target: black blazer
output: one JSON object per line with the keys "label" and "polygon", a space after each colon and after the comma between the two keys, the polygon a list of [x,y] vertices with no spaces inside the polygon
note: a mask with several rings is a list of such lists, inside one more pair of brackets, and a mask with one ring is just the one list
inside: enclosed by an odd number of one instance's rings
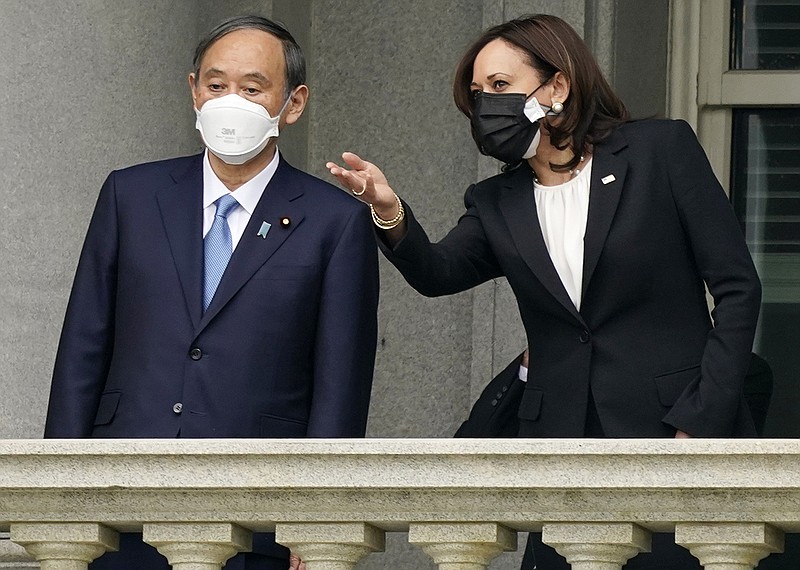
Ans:
{"label": "black blazer", "polygon": [[[432,244],[408,207],[408,235],[391,250],[383,244],[383,251],[414,288],[428,296],[454,294],[496,277],[506,276],[515,294],[530,347],[530,376],[519,408],[520,437],[573,437],[583,435],[590,388],[606,435],[610,437],[671,437],[677,428],[700,438],[756,434],[742,394],[760,303],[760,283],[733,210],[691,128],[683,121],[648,120],[625,124],[594,149],[584,257],[582,301],[579,312],[572,303],[552,263],[539,228],[532,187],[532,173],[527,164],[469,187],[465,196],[466,211],[455,228],[438,244]],[[709,316],[704,285],[714,298],[713,322]]]}
{"label": "black blazer", "polygon": [[[519,407],[524,391],[525,382],[519,379],[519,367],[523,354],[520,354],[501,372],[489,382],[473,405],[468,417],[460,426],[453,436],[457,438],[512,438],[517,436],[519,428],[518,413]],[[763,358],[753,352],[744,384],[744,396],[755,425],[757,436],[762,437],[773,389],[773,376],[770,366]]]}

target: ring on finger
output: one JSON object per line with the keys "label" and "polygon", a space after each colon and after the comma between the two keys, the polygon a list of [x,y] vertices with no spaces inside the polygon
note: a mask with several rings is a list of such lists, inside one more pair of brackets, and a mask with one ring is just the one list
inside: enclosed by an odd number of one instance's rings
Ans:
{"label": "ring on finger", "polygon": [[361,191],[351,190],[352,194],[356,196],[360,196],[364,194],[366,191],[367,187],[367,183],[368,182],[364,181],[364,185]]}

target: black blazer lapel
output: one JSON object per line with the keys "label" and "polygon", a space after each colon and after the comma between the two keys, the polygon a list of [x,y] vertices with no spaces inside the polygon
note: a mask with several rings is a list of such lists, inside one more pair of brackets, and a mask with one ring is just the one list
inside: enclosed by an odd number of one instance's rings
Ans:
{"label": "black blazer lapel", "polygon": [[584,257],[582,287],[582,298],[586,292],[604,245],[618,206],[624,184],[628,166],[628,161],[617,155],[619,151],[627,146],[627,140],[617,131],[605,142],[596,146],[593,154],[588,215],[586,231],[584,237]]}
{"label": "black blazer lapel", "polygon": [[558,302],[578,320],[583,321],[564,287],[551,259],[542,234],[535,202],[531,169],[526,165],[521,165],[508,180],[507,186],[500,191],[500,207],[512,238],[521,256],[542,284]]}
{"label": "black blazer lapel", "polygon": [[[296,183],[297,177],[293,175],[294,169],[281,158],[278,168],[261,197],[223,275],[213,299],[201,320],[197,330],[198,334],[246,283],[300,225],[305,215],[302,206],[295,200],[303,194],[303,188]],[[272,224],[265,238],[258,235],[263,222]],[[287,218],[290,222],[288,226],[280,224],[283,218]]]}
{"label": "black blazer lapel", "polygon": [[197,155],[190,160],[185,168],[178,169],[170,174],[176,185],[157,190],[156,197],[161,214],[162,220],[185,299],[187,311],[190,316],[193,326],[197,326],[200,320],[202,311],[201,299],[203,262],[202,237],[202,200],[203,190],[202,161],[203,155]]}

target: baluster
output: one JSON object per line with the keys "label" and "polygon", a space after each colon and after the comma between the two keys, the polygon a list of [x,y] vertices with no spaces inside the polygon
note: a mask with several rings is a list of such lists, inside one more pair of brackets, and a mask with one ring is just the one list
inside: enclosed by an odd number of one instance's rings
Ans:
{"label": "baluster", "polygon": [[276,540],[289,548],[306,563],[307,570],[352,570],[357,562],[367,553],[384,550],[384,531],[365,523],[287,523],[276,524]]}
{"label": "baluster", "polygon": [[765,557],[771,553],[783,551],[784,536],[781,530],[764,523],[677,523],[675,529],[675,541],[688,549],[700,562],[706,570],[752,570]]}
{"label": "baluster", "polygon": [[517,550],[517,532],[501,525],[493,523],[411,523],[409,530],[409,542],[421,547],[434,561],[441,570],[484,570],[492,559],[504,551]]}
{"label": "baluster", "polygon": [[161,554],[165,556],[174,570],[219,570],[226,561],[238,552],[251,550],[252,533],[248,530],[231,523],[148,523],[143,526],[143,540],[156,547]]}
{"label": "baluster", "polygon": [[108,550],[117,551],[119,537],[116,531],[98,523],[11,523],[11,540],[24,547],[27,552],[40,563],[41,570],[87,570],[88,564]]}
{"label": "baluster", "polygon": [[620,570],[627,561],[640,552],[648,552],[650,548],[650,532],[632,523],[547,523],[543,525],[542,541],[554,547],[558,553],[565,557],[573,570]]}

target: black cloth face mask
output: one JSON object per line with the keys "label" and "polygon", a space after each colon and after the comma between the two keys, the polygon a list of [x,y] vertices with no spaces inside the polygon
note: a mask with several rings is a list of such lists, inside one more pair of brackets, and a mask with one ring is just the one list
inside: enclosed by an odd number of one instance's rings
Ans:
{"label": "black cloth face mask", "polygon": [[[536,90],[529,95],[522,93],[491,93],[479,91],[475,94],[471,118],[472,135],[481,153],[491,156],[508,164],[514,164],[525,158],[539,134],[539,119],[532,122],[525,113],[527,100],[534,94]],[[549,108],[540,105],[534,99],[533,103],[541,108],[541,119],[547,114]],[[535,150],[530,156],[535,155]]]}

